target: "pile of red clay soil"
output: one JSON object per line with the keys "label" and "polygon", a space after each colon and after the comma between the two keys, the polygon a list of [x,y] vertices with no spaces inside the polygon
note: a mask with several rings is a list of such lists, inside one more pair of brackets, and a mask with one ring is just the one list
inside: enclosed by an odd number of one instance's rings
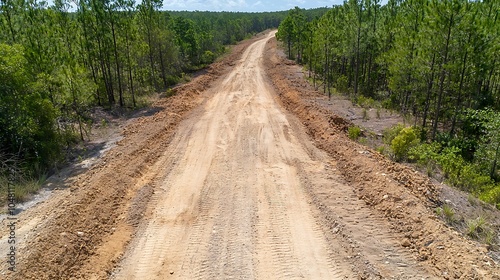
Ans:
{"label": "pile of red clay soil", "polygon": [[[317,146],[327,152],[337,163],[337,167],[349,185],[353,187],[356,195],[379,214],[391,223],[391,232],[400,237],[402,247],[406,248],[423,266],[428,268],[440,279],[500,279],[500,268],[487,254],[486,245],[467,239],[441,221],[434,213],[434,209],[442,204],[439,197],[439,186],[434,184],[426,177],[409,167],[393,162],[377,152],[350,140],[345,133],[351,123],[317,105],[316,101],[321,95],[301,77],[296,75],[297,69],[278,48],[276,40],[272,39],[268,43],[265,53],[266,70],[277,92],[277,98],[287,110],[296,115],[305,127],[308,134],[315,142]],[[320,201],[316,204],[327,204]]]}

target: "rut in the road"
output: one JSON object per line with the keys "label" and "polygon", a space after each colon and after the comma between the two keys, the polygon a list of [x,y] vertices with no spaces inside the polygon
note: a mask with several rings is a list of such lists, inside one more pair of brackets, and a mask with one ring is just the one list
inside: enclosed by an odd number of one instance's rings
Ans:
{"label": "rut in the road", "polygon": [[[168,171],[154,195],[150,207],[150,212],[115,275],[115,279],[225,279],[229,278],[248,279],[339,279],[356,277],[359,269],[354,266],[349,254],[352,250],[346,240],[327,239],[319,222],[314,216],[317,210],[312,208],[303,183],[316,184],[314,176],[327,177],[329,170],[323,162],[329,159],[309,143],[300,127],[291,121],[273,98],[272,89],[266,81],[261,63],[263,50],[269,37],[250,45],[236,68],[208,92],[212,95],[200,110],[182,124],[166,152],[169,157]],[[404,264],[409,275],[427,275],[406,256],[397,254],[396,244],[382,230],[360,225],[359,230],[370,229],[367,238],[373,235],[382,239],[379,244],[387,247],[395,252],[397,261]],[[377,266],[385,269],[384,274],[405,275],[397,266],[389,263]],[[346,203],[361,202],[354,198],[339,206],[344,216],[352,207],[362,209],[355,204],[346,207]],[[365,245],[373,251],[364,253],[384,256],[384,248]],[[363,240],[365,233],[360,232],[353,236]],[[340,184],[330,176],[330,184]],[[375,221],[370,219],[361,225]]]}
{"label": "rut in the road", "polygon": [[[151,219],[138,234],[117,275],[116,279],[163,279],[166,275],[181,279],[219,279],[223,277],[274,279],[279,278],[287,279],[300,277],[332,279],[342,275],[342,270],[334,270],[337,265],[330,260],[327,243],[315,223],[291,162],[304,154],[299,143],[284,132],[283,128],[288,126],[286,117],[271,97],[269,87],[264,81],[259,63],[266,40],[262,40],[249,47],[243,56],[242,61],[227,77],[211,90],[215,94],[197,115],[182,125],[166,153],[171,154],[173,166],[153,198]],[[301,158],[305,162],[311,159]]]}

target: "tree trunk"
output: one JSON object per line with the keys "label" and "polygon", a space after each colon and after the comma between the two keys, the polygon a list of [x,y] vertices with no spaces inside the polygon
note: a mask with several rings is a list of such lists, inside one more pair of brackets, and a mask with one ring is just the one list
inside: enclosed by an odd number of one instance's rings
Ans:
{"label": "tree trunk", "polygon": [[113,20],[111,20],[111,25],[112,35],[113,39],[114,51],[116,66],[117,77],[118,81],[119,97],[119,103],[120,107],[123,107],[124,105],[123,93],[121,77],[120,66],[116,40],[114,24]]}
{"label": "tree trunk", "polygon": [[[431,95],[434,81],[434,77],[435,71],[434,72],[435,60],[436,54],[434,53],[431,66],[431,75],[429,79],[426,94],[425,108],[424,109],[423,118],[422,129],[423,127],[422,133],[425,133],[427,123],[427,119],[428,113],[430,106]],[[424,138],[423,136],[425,135],[421,135],[422,140]]]}
{"label": "tree trunk", "polygon": [[457,97],[456,108],[455,108],[450,131],[450,135],[454,135],[458,115],[461,111],[462,103],[462,92],[463,88],[466,69],[466,64],[468,55],[468,51],[466,51],[464,55],[463,61],[463,65],[461,73],[461,75]]}
{"label": "tree trunk", "polygon": [[441,72],[440,81],[440,85],[438,95],[438,99],[436,107],[436,110],[434,118],[432,134],[432,140],[435,140],[435,136],[436,136],[440,112],[441,110],[443,96],[444,90],[444,85],[446,73],[445,65],[448,63],[449,46],[451,34],[451,30],[453,25],[454,14],[453,13],[450,17],[449,22],[444,53],[444,57],[440,67]]}

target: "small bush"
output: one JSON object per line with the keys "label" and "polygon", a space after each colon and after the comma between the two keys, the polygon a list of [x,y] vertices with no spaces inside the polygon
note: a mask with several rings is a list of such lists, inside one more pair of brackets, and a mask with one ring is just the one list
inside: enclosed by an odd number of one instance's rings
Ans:
{"label": "small bush", "polygon": [[39,190],[41,185],[38,181],[34,180],[30,180],[25,182],[17,184],[14,187],[14,197],[15,199],[18,203],[27,201],[30,195],[34,194],[35,193]]}
{"label": "small bush", "polygon": [[348,80],[347,76],[343,75],[337,79],[335,83],[335,88],[340,92],[347,93],[349,88],[348,87]]}
{"label": "small bush", "polygon": [[361,129],[357,126],[352,126],[348,128],[348,137],[353,140],[358,140],[361,135]]}
{"label": "small bush", "polygon": [[215,60],[217,56],[212,52],[208,50],[207,51],[206,50],[202,56],[201,60],[203,64],[209,64],[215,61]]}
{"label": "small bush", "polygon": [[419,144],[419,140],[415,131],[412,127],[408,127],[402,129],[398,134],[391,142],[391,148],[393,152],[394,156],[397,161],[400,161],[408,157],[408,153],[411,149]]}
{"label": "small bush", "polygon": [[439,155],[439,152],[441,148],[440,144],[436,142],[430,143],[432,144],[425,143],[412,147],[408,152],[408,159],[412,161],[412,162],[416,162],[419,166],[424,167],[428,165],[431,160],[435,162]]}
{"label": "small bush", "polygon": [[404,127],[402,124],[397,124],[397,125],[387,129],[383,131],[383,140],[386,145],[391,145],[392,140],[397,136]]}
{"label": "small bush", "polygon": [[479,197],[482,200],[488,203],[494,204],[499,210],[500,208],[500,184],[497,184],[497,185],[489,189],[482,192]]}
{"label": "small bush", "polygon": [[376,101],[370,97],[366,97],[362,95],[358,95],[354,100],[355,103],[361,107],[365,108],[366,109],[371,108],[378,107]]}

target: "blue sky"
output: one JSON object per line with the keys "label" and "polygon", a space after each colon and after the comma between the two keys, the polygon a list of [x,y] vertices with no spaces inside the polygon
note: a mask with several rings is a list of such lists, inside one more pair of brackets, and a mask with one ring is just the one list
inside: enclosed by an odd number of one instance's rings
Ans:
{"label": "blue sky", "polygon": [[304,8],[330,7],[338,4],[342,4],[343,0],[295,0],[276,0],[272,1],[260,0],[164,0],[163,5],[163,10],[183,10],[192,11],[196,10],[205,11],[232,11],[251,12],[274,11],[288,10],[296,6]]}
{"label": "blue sky", "polygon": [[[275,0],[271,1],[261,0],[163,0],[163,5],[162,10],[179,11],[215,11],[248,12],[284,11],[294,8],[296,6],[306,9],[324,7],[331,7],[334,5],[342,5],[345,0]],[[70,11],[75,11],[76,9],[75,5],[72,2]],[[47,0],[49,6],[53,4],[53,0]],[[381,0],[382,5],[386,4],[388,0]],[[136,3],[140,3],[142,0],[135,0]]]}

